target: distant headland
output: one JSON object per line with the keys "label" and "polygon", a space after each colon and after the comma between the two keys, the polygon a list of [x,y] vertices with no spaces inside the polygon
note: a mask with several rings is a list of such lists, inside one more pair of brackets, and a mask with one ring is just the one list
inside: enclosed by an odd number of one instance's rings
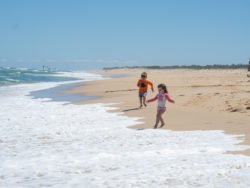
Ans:
{"label": "distant headland", "polygon": [[197,70],[204,69],[247,69],[248,67],[248,65],[246,64],[227,64],[223,65],[219,64],[215,64],[211,65],[178,65],[160,66],[133,66],[109,67],[104,67],[103,70],[121,69],[123,68],[132,69],[142,68],[145,69],[193,69]]}

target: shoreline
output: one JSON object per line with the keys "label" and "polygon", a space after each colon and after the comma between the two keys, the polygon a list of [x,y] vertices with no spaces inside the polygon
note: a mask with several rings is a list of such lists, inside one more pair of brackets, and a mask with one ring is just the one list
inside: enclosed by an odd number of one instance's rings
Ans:
{"label": "shoreline", "polygon": [[[228,105],[226,96],[234,92],[241,91],[240,95],[247,95],[249,91],[244,86],[250,85],[247,81],[243,83],[239,76],[242,70],[202,70],[198,71],[182,70],[146,70],[149,74],[149,80],[152,80],[156,88],[157,84],[162,80],[166,80],[171,97],[176,101],[176,104],[167,104],[167,112],[163,115],[167,125],[161,128],[176,131],[192,131],[201,130],[205,131],[214,130],[222,130],[225,134],[238,135],[240,139],[244,138],[241,144],[250,146],[250,129],[248,120],[250,116],[250,101],[244,101],[246,105],[245,109],[241,109],[233,104],[228,104],[232,108],[222,109],[221,105]],[[128,128],[145,129],[152,128],[155,120],[156,107],[156,103],[150,103],[147,108],[138,109],[139,104],[137,94],[136,82],[141,72],[145,70],[141,69],[129,70],[128,76],[97,81],[85,82],[80,86],[67,91],[67,93],[75,93],[92,96],[96,96],[98,98],[83,101],[75,104],[91,104],[96,103],[113,104],[117,109],[112,111],[124,113],[125,116],[139,118],[145,123],[140,123]],[[99,71],[96,73],[103,74],[119,74],[124,73],[127,69],[118,69],[120,70]],[[239,154],[250,155],[250,149],[242,151],[230,152]],[[211,79],[207,81],[206,76],[215,75],[215,79]],[[149,92],[147,98],[153,97],[156,93]],[[230,102],[235,102],[233,97]],[[232,79],[228,81],[228,77],[232,77]],[[236,82],[231,82],[234,78]],[[222,100],[224,104],[219,104]],[[236,84],[242,82],[242,85]],[[181,75],[184,79],[180,79]],[[216,79],[219,75],[220,79]]]}
{"label": "shoreline", "polygon": [[76,87],[80,86],[81,83],[79,82],[75,82],[71,83],[63,83],[56,86],[40,90],[30,92],[29,96],[30,96],[35,99],[44,98],[49,98],[51,101],[56,102],[66,102],[71,103],[78,102],[83,100],[87,100],[95,98],[96,97],[90,96],[84,96],[79,94],[69,93],[64,92],[64,90],[69,90]]}

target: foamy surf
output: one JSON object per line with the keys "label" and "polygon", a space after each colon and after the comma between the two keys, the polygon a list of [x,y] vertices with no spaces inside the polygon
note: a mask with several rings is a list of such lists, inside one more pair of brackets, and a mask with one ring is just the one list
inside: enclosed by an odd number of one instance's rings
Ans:
{"label": "foamy surf", "polygon": [[58,83],[41,83],[37,84],[18,85],[0,88],[0,115],[0,187],[74,187],[85,188],[122,187],[126,188],[133,187],[141,187],[145,188],[162,187],[250,187],[250,160],[247,156],[223,154],[229,150],[242,150],[248,147],[237,145],[240,141],[236,136],[227,135],[220,131],[198,131],[180,132],[156,130],[135,130],[126,128],[137,123],[138,119],[126,117],[116,113],[109,113],[110,107],[104,104],[76,105],[71,104],[67,105],[63,102],[47,102],[47,99],[34,99],[28,94],[32,91],[43,89],[58,85]]}

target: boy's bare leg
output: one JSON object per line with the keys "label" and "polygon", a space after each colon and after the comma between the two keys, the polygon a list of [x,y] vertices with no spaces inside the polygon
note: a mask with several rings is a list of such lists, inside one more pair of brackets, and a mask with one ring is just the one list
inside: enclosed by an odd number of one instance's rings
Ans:
{"label": "boy's bare leg", "polygon": [[143,97],[143,103],[145,107],[147,106],[146,103],[146,97]]}
{"label": "boy's bare leg", "polygon": [[140,108],[142,108],[142,97],[139,97],[140,105],[139,109]]}

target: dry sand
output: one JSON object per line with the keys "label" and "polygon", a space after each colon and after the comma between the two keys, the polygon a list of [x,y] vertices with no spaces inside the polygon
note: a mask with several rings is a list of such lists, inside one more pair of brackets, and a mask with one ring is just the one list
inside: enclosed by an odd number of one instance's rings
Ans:
{"label": "dry sand", "polygon": [[[80,104],[93,103],[116,103],[114,106],[119,108],[115,111],[123,112],[129,116],[138,117],[142,118],[144,123],[133,126],[133,128],[152,128],[155,122],[156,107],[157,103],[150,103],[147,108],[139,109],[138,93],[136,84],[142,71],[148,72],[148,79],[154,83],[156,91],[153,94],[149,89],[148,98],[154,97],[157,93],[157,85],[164,82],[168,87],[170,95],[176,102],[176,104],[167,103],[167,111],[164,116],[166,124],[163,128],[177,131],[200,130],[223,130],[226,134],[244,135],[245,141],[241,144],[250,144],[250,79],[247,75],[246,71],[241,69],[239,70],[153,70],[131,69],[116,69],[118,70],[100,71],[98,73],[110,75],[117,74],[127,74],[126,77],[95,81],[84,83],[79,87],[73,89],[67,92],[79,93],[84,95],[95,96],[99,97],[95,99],[81,102]],[[250,155],[250,149],[239,153]]]}

